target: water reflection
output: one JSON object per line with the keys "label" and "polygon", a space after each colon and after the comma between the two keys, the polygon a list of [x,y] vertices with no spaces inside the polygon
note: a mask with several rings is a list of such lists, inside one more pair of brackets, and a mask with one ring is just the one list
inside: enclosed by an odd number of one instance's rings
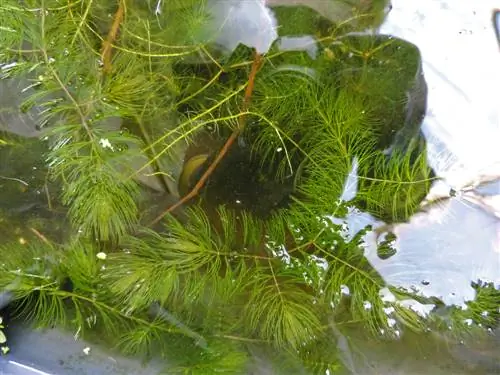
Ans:
{"label": "water reflection", "polygon": [[[495,33],[488,25],[494,1],[485,1],[480,4],[461,1],[451,3],[434,1],[412,2],[402,0],[394,3],[394,10],[380,30],[415,42],[422,51],[425,76],[430,87],[428,113],[423,125],[428,143],[428,158],[434,169],[443,180],[436,183],[428,196],[428,200],[438,199],[439,203],[425,212],[417,214],[409,222],[395,226],[395,254],[387,259],[380,259],[373,235],[366,240],[370,243],[366,254],[370,261],[389,283],[414,290],[426,296],[437,296],[448,305],[464,306],[464,302],[476,298],[476,292],[470,283],[479,280],[492,282],[500,287],[500,152],[497,147],[500,136],[500,112],[498,108],[496,91],[500,84],[498,44],[499,40],[499,12],[494,10]],[[491,374],[500,372],[499,336],[497,332],[482,340],[472,337],[464,343],[450,337],[434,337],[434,341],[412,335],[400,346],[384,347],[392,353],[401,350],[407,366],[393,363],[392,373],[462,373]],[[389,360],[379,344],[363,349],[363,357],[372,359],[371,366],[382,358]],[[374,220],[365,214],[352,215],[353,229]],[[422,352],[416,347],[414,355],[424,362],[412,361],[407,354],[413,343],[419,343],[427,349]],[[388,372],[380,369],[369,373]],[[441,341],[441,350],[434,346]],[[356,340],[356,346],[363,345],[360,340]],[[418,11],[423,16],[415,17]]]}
{"label": "water reflection", "polygon": [[500,10],[495,10],[494,9],[492,19],[493,17],[493,23],[494,29],[497,39],[499,45],[500,47]]}
{"label": "water reflection", "polygon": [[[499,110],[492,93],[500,79],[498,72],[500,58],[489,28],[485,27],[490,14],[492,2],[485,2],[480,5],[468,5],[463,2],[455,2],[446,10],[436,2],[427,1],[419,4],[418,8],[425,16],[417,22],[410,20],[417,8],[408,1],[401,1],[396,3],[382,30],[416,42],[422,52],[426,77],[430,88],[428,117],[424,121],[424,130],[428,143],[430,163],[443,181],[436,185],[430,194],[436,196],[444,196],[451,188],[463,193],[446,201],[424,214],[419,214],[408,223],[398,227],[398,244],[401,248],[396,257],[385,262],[373,258],[374,263],[388,279],[406,286],[419,285],[423,275],[434,275],[436,282],[426,286],[421,286],[423,292],[443,297],[447,303],[461,303],[475,296],[469,282],[479,279],[492,281],[499,286],[500,270],[498,204],[495,208],[495,197],[500,190],[500,181],[494,182],[500,175],[500,153],[496,144],[500,136]],[[481,197],[477,191],[471,191],[482,181],[489,181],[490,196]],[[448,20],[445,30],[441,26],[444,19]],[[471,73],[470,66],[481,67]],[[464,24],[468,32],[464,35]],[[468,99],[464,100],[463,92]]]}
{"label": "water reflection", "polygon": [[[443,14],[443,5],[429,4],[432,9],[426,11],[421,3],[416,17],[408,2],[401,1],[395,8],[395,13],[382,28],[386,33],[400,36],[415,42],[423,51],[424,61],[423,67],[430,88],[428,113],[423,125],[429,146],[428,157],[434,169],[444,179],[436,183],[427,198],[431,204],[424,210],[413,216],[408,222],[395,225],[391,229],[395,237],[390,241],[394,251],[381,256],[375,232],[368,233],[365,238],[367,245],[364,254],[388,284],[412,290],[426,297],[437,297],[447,305],[465,306],[465,302],[474,299],[476,292],[471,283],[479,280],[500,285],[500,248],[498,211],[499,182],[494,181],[499,174],[498,123],[499,113],[492,104],[497,100],[483,94],[487,87],[494,87],[495,78],[484,80],[486,71],[489,75],[498,70],[498,65],[491,71],[491,63],[499,58],[479,53],[492,50],[491,45],[485,50],[464,52],[476,58],[476,63],[486,61],[487,66],[480,65],[474,82],[460,80],[470,74],[470,62],[462,55],[454,58],[452,68],[447,59],[440,60],[443,45],[451,48],[453,43],[436,30],[424,37],[424,31],[429,32],[428,19],[433,12]],[[353,347],[345,343],[346,336],[339,333],[338,340],[348,366],[353,373],[366,373],[362,366],[355,366],[351,351],[359,350],[359,342],[354,343],[357,333],[347,331]],[[383,225],[366,213],[353,209],[349,216],[349,229],[353,235],[368,224]],[[471,364],[484,353],[479,350],[463,350],[459,345],[452,353]],[[238,43],[247,39],[226,30],[219,42],[231,49]],[[355,187],[341,197],[347,201],[356,197],[357,182],[355,170],[349,177],[347,185]],[[258,38],[258,48],[265,50],[275,38],[273,27],[260,28],[258,32],[271,30],[271,40]],[[382,344],[376,343],[366,351],[373,356],[372,365],[380,360]],[[494,356],[485,355],[486,364],[478,360],[479,366],[496,371]],[[476,30],[464,32],[461,24],[458,33],[472,46]],[[226,12],[229,3],[219,2],[219,12]],[[244,16],[245,5],[238,9],[238,24]],[[426,371],[419,365],[411,363],[412,371]],[[295,39],[296,45],[308,41],[308,37]],[[438,339],[451,345],[457,344],[440,336]],[[410,344],[423,339],[410,336]],[[387,346],[402,348],[400,341]],[[286,39],[287,43],[282,43],[282,49],[291,49]],[[486,186],[479,186],[486,179],[492,182]],[[413,108],[410,94],[407,109]],[[407,356],[409,351],[407,346],[401,354]],[[234,23],[223,23],[229,27],[237,27]],[[263,9],[262,5],[255,3],[256,9]],[[387,371],[372,367],[370,371]],[[255,38],[246,43],[254,46]],[[412,22],[406,22],[405,17],[410,16]],[[421,78],[420,68],[415,77]],[[266,12],[268,21],[273,19]],[[237,39],[227,40],[228,35]],[[450,16],[450,8],[444,15]],[[421,110],[425,111],[425,105],[421,105]],[[436,35],[443,39],[434,40]],[[437,23],[442,27],[442,19]],[[418,113],[418,123],[422,119]]]}

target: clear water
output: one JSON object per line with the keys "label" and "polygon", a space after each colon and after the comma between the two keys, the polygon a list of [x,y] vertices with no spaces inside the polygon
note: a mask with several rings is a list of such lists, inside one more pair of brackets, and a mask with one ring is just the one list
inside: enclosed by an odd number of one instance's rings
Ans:
{"label": "clear water", "polygon": [[[475,3],[465,0],[442,1],[434,0],[400,0],[395,2],[380,31],[415,43],[421,51],[424,60],[423,67],[428,86],[428,106],[423,128],[428,144],[428,158],[435,171],[445,180],[434,186],[427,198],[448,197],[442,203],[414,216],[409,222],[397,225],[394,230],[398,237],[396,254],[388,259],[378,258],[376,239],[373,233],[367,235],[365,256],[389,284],[417,290],[424,296],[438,297],[447,305],[462,305],[476,296],[470,282],[489,281],[500,287],[500,152],[498,146],[500,139],[500,107],[497,102],[500,85],[500,47],[491,23],[491,11],[498,4],[485,0]],[[344,330],[339,345],[347,372],[357,374],[500,374],[500,332],[494,332],[480,340],[475,338],[462,342],[437,334],[419,335],[405,333],[400,340],[389,342],[369,341],[360,331]],[[0,170],[0,187],[15,199],[2,199],[2,206],[21,217],[18,224],[0,229],[3,239],[16,232],[24,220],[28,224],[47,214],[39,205],[48,193],[44,184],[31,186],[28,181],[36,179],[36,155],[19,163],[4,154]],[[236,40],[252,44],[254,39],[261,43],[257,47],[265,51],[271,36],[267,39],[250,28],[246,34],[230,32],[219,42],[233,49]],[[9,126],[23,136],[37,135],[29,125],[32,114],[28,113],[9,122]],[[382,225],[369,215],[354,211],[349,218],[350,230],[355,232],[367,224]],[[249,14],[260,11],[261,7],[250,5],[230,27],[239,27]],[[62,220],[51,228],[44,228],[44,232],[56,236],[65,231]],[[0,99],[2,106],[9,106],[13,99],[8,89],[3,86]],[[324,0],[307,0],[308,5],[322,10]],[[269,14],[263,14],[261,22],[271,25],[274,21]],[[29,352],[33,338],[19,344]],[[272,28],[260,27],[258,33],[272,33]],[[265,365],[254,373],[271,373]],[[475,190],[470,189],[485,181],[489,183]],[[300,45],[305,39],[298,38],[291,44]],[[460,192],[457,196],[450,196],[450,189]],[[350,186],[355,186],[356,178],[353,173]],[[219,2],[218,6],[224,8],[228,3]],[[54,356],[61,355],[53,347]],[[58,369],[61,374],[71,370]],[[351,193],[346,189],[345,198]]]}

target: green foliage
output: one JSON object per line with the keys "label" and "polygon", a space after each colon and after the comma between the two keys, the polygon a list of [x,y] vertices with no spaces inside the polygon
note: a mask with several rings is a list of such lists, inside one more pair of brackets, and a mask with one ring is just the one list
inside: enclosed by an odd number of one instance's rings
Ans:
{"label": "green foliage", "polygon": [[[128,237],[123,244],[125,251],[110,255],[111,264],[108,269],[107,276],[112,289],[121,294],[129,296],[124,302],[132,309],[146,307],[156,300],[163,303],[174,297],[179,302],[186,304],[196,301],[207,292],[218,290],[212,284],[221,280],[219,275],[228,264],[232,255],[231,248],[235,246],[234,228],[226,228],[221,237],[217,237],[206,215],[200,211],[193,211],[194,220],[187,226],[182,225],[179,221],[173,218],[168,222],[169,234],[165,236],[150,230],[145,230],[141,237]],[[250,218],[248,222],[243,220],[243,231],[257,228],[249,226],[253,223]],[[235,222],[227,220],[227,225],[231,225]],[[181,285],[182,280],[187,285]]]}
{"label": "green foliage", "polygon": [[341,367],[340,361],[337,355],[338,348],[335,341],[330,336],[324,335],[314,342],[310,343],[309,345],[305,345],[300,349],[299,358],[301,359],[305,369],[310,374],[316,374],[335,373],[339,371]]}
{"label": "green foliage", "polygon": [[433,180],[432,173],[427,164],[426,156],[421,148],[411,145],[406,151],[396,150],[396,157],[387,158],[386,155],[380,154],[374,156],[375,162],[375,168],[363,164],[359,174],[367,177],[360,180],[360,191],[357,198],[360,205],[376,216],[387,222],[407,220],[413,214],[418,211],[421,201],[425,198]]}
{"label": "green foliage", "polygon": [[[143,144],[131,135],[119,132],[115,119],[130,118],[146,125],[139,132],[145,140],[160,120],[170,117],[172,103],[178,89],[171,73],[172,62],[196,50],[195,44],[183,46],[180,50],[165,41],[165,35],[172,35],[172,29],[165,30],[149,12],[150,21],[145,18],[145,9],[131,7],[122,28],[121,47],[113,56],[113,76],[104,76],[99,58],[103,35],[99,28],[109,24],[110,19],[103,20],[101,15],[110,13],[109,2],[76,3],[62,6],[56,1],[47,0],[43,2],[32,1],[23,6],[14,1],[7,1],[0,9],[3,18],[11,22],[4,25],[8,29],[16,30],[16,36],[4,32],[6,49],[1,61],[7,62],[13,58],[20,60],[16,66],[7,72],[7,76],[29,78],[35,90],[23,104],[26,109],[35,106],[42,112],[40,124],[48,124],[52,151],[49,155],[50,170],[64,181],[64,203],[71,206],[69,213],[74,225],[82,228],[83,232],[103,240],[115,239],[130,231],[137,218],[137,185],[129,179],[136,171],[128,171],[130,160],[137,156]],[[179,16],[167,11],[170,26],[181,25]],[[111,150],[120,151],[113,154],[101,149],[108,144]],[[188,5],[195,8],[198,13],[201,1]],[[31,41],[29,48],[21,47],[25,40]],[[163,43],[152,43],[153,36]],[[78,55],[78,64],[72,63]],[[175,12],[181,12],[176,5]]]}
{"label": "green foliage", "polygon": [[117,133],[108,133],[101,136],[101,143],[98,147],[93,141],[71,142],[65,144],[61,141],[53,147],[49,160],[53,174],[66,182],[62,196],[62,202],[70,207],[68,212],[72,220],[72,224],[87,236],[92,236],[104,240],[119,238],[129,230],[136,221],[138,213],[137,203],[138,191],[137,183],[128,177],[135,172],[128,167],[130,152],[122,151],[121,147],[131,141],[131,137],[125,137]]}
{"label": "green foliage", "polygon": [[13,294],[14,304],[17,314],[42,327],[64,326],[72,330],[76,336],[89,337],[88,332],[99,331],[113,344],[118,345],[128,352],[148,352],[158,345],[157,341],[151,342],[156,338],[164,338],[164,335],[177,332],[176,328],[167,323],[151,318],[144,310],[132,315],[115,304],[116,297],[107,287],[102,275],[106,264],[97,257],[97,253],[93,247],[88,244],[77,242],[70,244],[64,248],[54,247],[35,242],[29,246],[16,243],[2,246],[0,253],[5,260],[0,269],[0,288]]}
{"label": "green foliage", "polygon": [[274,341],[278,347],[290,346],[297,349],[308,338],[317,334],[321,326],[320,321],[315,310],[311,296],[304,291],[305,283],[303,277],[294,270],[281,267],[276,271],[270,261],[269,269],[264,272],[254,274],[253,290],[249,298],[245,313],[248,324],[247,329],[251,332],[257,332],[259,336],[267,341]]}
{"label": "green foliage", "polygon": [[[332,216],[303,210],[303,206],[299,204],[290,211],[297,216],[290,216],[286,221],[296,220],[291,228],[298,250],[304,254],[301,268],[307,272],[307,278],[314,289],[317,302],[323,304],[325,308],[330,309],[332,305],[340,314],[347,305],[351,320],[363,322],[371,333],[378,335],[381,330],[390,331],[387,321],[387,315],[384,311],[385,306],[379,295],[380,289],[385,286],[385,282],[371,266],[364,256],[363,237],[369,229],[362,230],[352,237],[347,234],[349,229],[346,223],[332,220]],[[336,215],[340,216],[344,209],[340,206],[335,209]]]}
{"label": "green foliage", "polygon": [[242,374],[248,372],[249,360],[248,353],[241,344],[225,340],[214,340],[209,344],[210,350],[204,351],[197,348],[191,348],[191,355],[186,356],[186,351],[179,352],[175,365],[166,370],[166,374],[187,374],[194,375],[217,374]]}
{"label": "green foliage", "polygon": [[343,369],[338,354],[337,344],[330,333],[323,334],[316,340],[301,346],[298,351],[275,351],[271,348],[266,347],[262,348],[252,348],[253,355],[257,357],[262,357],[262,351],[271,352],[269,356],[271,361],[270,372],[277,375],[296,374],[311,374],[318,375],[328,373],[334,374],[339,372]]}
{"label": "green foliage", "polygon": [[[302,274],[273,259],[262,247],[262,234],[267,232],[265,223],[258,221],[243,213],[236,219],[235,214],[222,209],[218,213],[220,228],[215,231],[206,215],[201,211],[192,211],[190,223],[186,226],[175,220],[169,221],[167,237],[148,231],[145,238],[130,238],[124,245],[128,251],[110,255],[110,265],[107,269],[106,278],[114,291],[120,296],[129,296],[123,301],[129,309],[143,308],[156,301],[179,311],[188,310],[188,320],[196,305],[196,311],[207,311],[207,319],[217,318],[217,311],[224,311],[225,320],[243,325],[250,336],[256,335],[261,339],[274,342],[277,346],[297,346],[321,327],[320,320],[312,305],[312,297],[302,288],[306,286]],[[198,314],[190,319],[208,329],[214,326],[212,320],[200,321]],[[223,327],[226,331],[232,327]],[[283,241],[283,236],[276,240]]]}
{"label": "green foliage", "polygon": [[[291,59],[298,65],[281,69],[279,65],[263,71],[257,82],[254,103],[257,112],[265,115],[258,120],[262,125],[255,137],[255,151],[262,155],[266,163],[273,164],[279,159],[279,176],[295,174],[298,182],[297,189],[307,198],[314,197],[319,207],[333,207],[344,188],[345,178],[351,169],[355,157],[360,167],[358,172],[360,182],[357,204],[387,221],[404,221],[415,211],[428,190],[433,177],[425,157],[425,149],[417,139],[420,122],[417,117],[423,115],[421,106],[425,104],[425,84],[420,81],[420,59],[418,49],[395,39],[378,36],[374,37],[347,37],[325,49],[325,53],[309,65],[307,59]],[[389,156],[380,151],[390,146],[390,140],[394,138],[395,128],[405,134],[406,144],[398,143]],[[306,74],[299,69],[308,65],[318,68],[315,75]],[[406,119],[406,106],[412,106],[412,115]],[[412,93],[413,102],[408,103],[407,92]]]}
{"label": "green foliage", "polygon": [[466,333],[471,325],[475,325],[491,329],[494,329],[500,325],[500,312],[498,307],[500,306],[500,291],[491,283],[479,282],[473,285],[476,292],[476,297],[474,300],[467,302],[467,309],[457,309],[451,312],[453,319],[454,325],[457,324],[457,331],[461,331]]}
{"label": "green foliage", "polygon": [[[357,164],[358,190],[349,204],[390,222],[406,220],[418,209],[432,178],[419,137],[421,114],[426,98],[418,48],[404,41],[383,36],[340,36],[343,31],[376,25],[386,1],[356,2],[352,8],[338,1],[334,20],[314,7],[276,7],[281,36],[307,32],[317,37],[318,56],[314,59],[303,51],[280,51],[277,42],[265,56],[255,81],[248,81],[254,52],[244,45],[225,55],[212,43],[216,36],[206,2],[194,0],[128,2],[112,45],[111,61],[102,58],[102,49],[112,27],[118,4],[100,0],[63,3],[56,0],[4,1],[0,6],[1,64],[18,63],[2,69],[2,80],[18,80],[27,97],[14,113],[36,113],[34,121],[43,131],[44,149],[26,164],[40,166],[40,186],[57,185],[54,205],[65,207],[71,226],[67,239],[56,245],[34,229],[28,240],[6,241],[0,246],[0,289],[12,292],[17,313],[41,326],[61,325],[86,338],[99,336],[128,354],[174,356],[179,360],[168,371],[185,374],[248,373],[256,347],[267,349],[262,355],[290,373],[304,370],[316,374],[337,371],[340,366],[339,343],[332,336],[332,319],[361,326],[375,336],[396,334],[401,329],[423,330],[425,323],[415,312],[398,304],[403,295],[388,303],[380,299],[380,289],[388,286],[366,259],[364,238],[370,227],[353,234],[343,218],[351,207],[341,200],[346,178]],[[144,202],[155,202],[148,210],[162,210],[160,199],[144,186],[154,178],[176,200],[178,172],[192,156],[202,156],[205,163],[188,173],[187,180],[194,181],[217,155],[228,136],[237,128],[242,132],[229,152],[191,205],[165,217],[158,228],[142,223]],[[481,289],[470,309],[473,319],[491,327],[498,321],[495,289]],[[238,194],[247,198],[253,202],[241,202]],[[8,195],[18,194],[12,184]]]}
{"label": "green foliage", "polygon": [[[385,18],[386,13],[385,9],[389,2],[386,0],[376,0],[372,1],[354,0],[345,1],[337,0],[299,0],[288,3],[280,1],[276,3],[280,5],[272,8],[278,20],[280,27],[278,31],[280,36],[288,36],[317,35],[323,38],[334,37],[350,32],[357,31],[362,31],[379,27]],[[290,3],[296,5],[291,7]]]}
{"label": "green foliage", "polygon": [[282,25],[278,30],[280,36],[290,36],[313,35],[319,32],[325,33],[329,28],[333,27],[332,22],[320,14],[310,7],[304,6],[296,7],[282,6],[280,7],[274,7],[273,10],[275,13],[279,24]]}

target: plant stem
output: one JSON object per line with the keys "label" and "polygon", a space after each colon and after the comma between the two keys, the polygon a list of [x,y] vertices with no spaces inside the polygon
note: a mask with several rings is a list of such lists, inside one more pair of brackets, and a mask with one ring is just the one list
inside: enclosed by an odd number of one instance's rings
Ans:
{"label": "plant stem", "polygon": [[42,241],[47,244],[47,245],[52,246],[51,242],[41,233],[39,231],[32,227],[29,227],[30,231]]}
{"label": "plant stem", "polygon": [[112,44],[116,39],[119,29],[124,17],[125,7],[125,0],[119,0],[119,5],[114,17],[113,23],[109,32],[106,39],[103,41],[102,46],[101,57],[103,64],[103,72],[107,73],[111,72],[111,60]]}
{"label": "plant stem", "polygon": [[[234,130],[221,149],[214,160],[207,169],[191,191],[174,204],[164,211],[148,225],[150,226],[156,224],[165,216],[195,197],[203,187],[220,162],[225,156],[238,137],[243,131],[245,127],[245,116],[240,116],[238,120],[238,126]],[[254,87],[255,77],[262,63],[262,55],[257,52],[256,51],[249,76],[248,83],[245,92],[243,101],[242,112],[247,112]]]}

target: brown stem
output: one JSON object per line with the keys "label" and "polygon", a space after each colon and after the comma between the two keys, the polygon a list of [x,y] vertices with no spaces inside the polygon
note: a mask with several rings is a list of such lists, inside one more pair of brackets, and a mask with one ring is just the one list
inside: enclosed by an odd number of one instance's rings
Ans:
{"label": "brown stem", "polygon": [[[191,191],[183,197],[176,203],[163,212],[149,224],[150,226],[156,224],[165,216],[198,195],[199,192],[203,187],[220,162],[228,152],[230,148],[244,129],[246,123],[245,120],[245,116],[239,116],[238,127],[234,130],[221,149],[214,160],[207,169]],[[242,112],[247,112],[254,87],[255,77],[262,63],[262,55],[255,51],[255,54],[243,100]]]}
{"label": "brown stem", "polygon": [[41,240],[48,245],[51,245],[50,241],[41,233],[39,231],[32,227],[29,227],[30,231]]}
{"label": "brown stem", "polygon": [[113,23],[108,33],[107,38],[103,41],[102,45],[101,54],[101,59],[103,63],[103,72],[107,73],[111,72],[111,60],[112,44],[116,39],[119,29],[124,17],[125,9],[125,0],[119,0],[119,5],[114,17]]}

